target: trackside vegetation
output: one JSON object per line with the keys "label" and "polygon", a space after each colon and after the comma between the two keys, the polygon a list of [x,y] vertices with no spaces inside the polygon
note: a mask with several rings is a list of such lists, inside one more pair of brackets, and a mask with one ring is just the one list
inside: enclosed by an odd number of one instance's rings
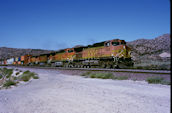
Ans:
{"label": "trackside vegetation", "polygon": [[171,84],[170,81],[163,80],[165,79],[161,77],[148,77],[146,81],[151,84],[159,84],[170,85]]}
{"label": "trackside vegetation", "polygon": [[28,71],[29,70],[22,72],[21,70],[17,69],[13,70],[15,69],[1,68],[0,69],[0,89],[5,88],[9,88],[11,86],[15,86],[22,81],[26,82],[32,79],[39,79],[39,78],[36,73]]}
{"label": "trackside vegetation", "polygon": [[114,76],[113,73],[100,73],[88,72],[84,72],[86,73],[82,73],[81,76],[84,76],[88,78],[94,78],[107,79],[113,79],[116,80],[114,79],[119,80],[126,80],[129,78],[126,76]]}
{"label": "trackside vegetation", "polygon": [[[89,72],[85,72],[80,75],[83,76],[87,78],[93,78],[106,79],[121,80],[127,80],[130,78],[127,76],[116,76],[112,73],[100,73],[99,71],[99,73],[88,71]],[[146,80],[149,84],[160,84],[167,85],[171,85],[171,82],[166,80],[164,80],[164,78],[158,76],[155,76],[151,77],[147,77]],[[135,81],[138,79],[133,79],[133,81]]]}

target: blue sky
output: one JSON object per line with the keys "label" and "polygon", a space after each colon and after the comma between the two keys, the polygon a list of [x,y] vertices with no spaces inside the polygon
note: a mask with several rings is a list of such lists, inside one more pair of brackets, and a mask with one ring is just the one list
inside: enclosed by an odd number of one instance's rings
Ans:
{"label": "blue sky", "polygon": [[26,48],[45,49],[57,50],[63,48],[72,47],[76,45],[86,45],[98,42],[117,38],[126,40],[127,41],[131,41],[142,38],[151,39],[166,33],[170,33],[170,0],[0,0],[0,47]]}

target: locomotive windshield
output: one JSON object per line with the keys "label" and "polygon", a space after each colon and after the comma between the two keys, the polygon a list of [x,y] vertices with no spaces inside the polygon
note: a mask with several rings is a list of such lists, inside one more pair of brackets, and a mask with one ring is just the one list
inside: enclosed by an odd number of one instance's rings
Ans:
{"label": "locomotive windshield", "polygon": [[73,52],[73,50],[68,50],[68,54],[69,53]]}
{"label": "locomotive windshield", "polygon": [[119,42],[112,42],[112,45],[115,46],[119,45]]}
{"label": "locomotive windshield", "polygon": [[127,43],[123,41],[122,40],[121,44],[124,45]]}

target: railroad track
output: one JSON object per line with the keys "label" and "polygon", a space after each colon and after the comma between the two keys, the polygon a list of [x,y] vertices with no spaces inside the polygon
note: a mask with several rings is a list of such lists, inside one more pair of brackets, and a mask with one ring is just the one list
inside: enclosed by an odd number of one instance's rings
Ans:
{"label": "railroad track", "polygon": [[21,67],[32,68],[47,69],[52,69],[67,70],[74,70],[89,71],[102,71],[117,72],[122,72],[137,73],[144,73],[159,74],[171,74],[171,71],[167,70],[149,70],[135,69],[110,69],[96,68],[71,68],[57,67],[45,67],[31,66],[8,66],[11,67]]}
{"label": "railroad track", "polygon": [[94,71],[103,71],[118,72],[123,72],[138,73],[151,73],[154,74],[152,73],[159,74],[170,74],[171,72],[172,71],[164,70],[148,70],[134,69],[109,69],[95,68],[58,68],[56,69],[69,70],[79,70]]}

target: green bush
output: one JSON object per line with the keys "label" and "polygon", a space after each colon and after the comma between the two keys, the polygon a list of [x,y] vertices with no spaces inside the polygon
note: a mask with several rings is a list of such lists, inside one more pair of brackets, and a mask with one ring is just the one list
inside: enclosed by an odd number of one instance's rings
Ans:
{"label": "green bush", "polygon": [[13,73],[13,69],[10,69],[4,68],[2,69],[3,73],[6,77],[7,78],[11,77],[12,73]]}
{"label": "green bush", "polygon": [[161,77],[149,77],[145,80],[149,83],[156,84],[163,83],[164,79]]}
{"label": "green bush", "polygon": [[96,78],[96,75],[95,74],[91,74],[90,77],[91,78]]}
{"label": "green bush", "polygon": [[7,81],[3,84],[3,87],[8,87],[12,85],[16,85],[16,82],[9,80]]}
{"label": "green bush", "polygon": [[113,79],[114,77],[115,76],[111,73],[92,73],[88,76],[90,76],[90,78],[95,78],[108,79]]}
{"label": "green bush", "polygon": [[39,77],[34,75],[36,75],[34,72],[26,71],[24,72],[23,73],[20,77],[20,80],[25,81],[25,82],[30,80],[31,78],[38,79]]}
{"label": "green bush", "polygon": [[92,73],[89,71],[88,72],[82,73],[81,76],[88,76]]}
{"label": "green bush", "polygon": [[23,74],[27,74],[32,73],[28,70],[24,72],[23,73]]}
{"label": "green bush", "polygon": [[82,76],[86,76],[91,78],[95,78],[108,79],[113,79],[122,80],[126,80],[129,78],[126,76],[121,76],[117,77],[112,74],[114,73],[94,73],[90,72],[86,72],[80,75]]}
{"label": "green bush", "polygon": [[103,77],[101,78],[106,79],[113,79],[114,77],[113,73],[105,73]]}
{"label": "green bush", "polygon": [[25,81],[25,82],[30,80],[31,78],[31,76],[29,75],[22,75],[20,78],[20,80]]}
{"label": "green bush", "polygon": [[15,80],[19,79],[17,77],[13,77],[14,81]]}
{"label": "green bush", "polygon": [[39,77],[34,75],[33,78],[34,79],[39,79]]}
{"label": "green bush", "polygon": [[[35,75],[37,75],[37,74],[33,72],[28,71],[28,70],[22,73],[23,74],[17,77],[15,76],[11,76],[13,72],[13,69],[2,68],[4,69],[0,69],[0,78],[4,77],[5,78],[3,82],[0,82],[3,84],[0,84],[4,87],[8,87],[12,85],[16,85],[16,84],[20,82],[18,81],[25,81],[25,82],[30,80],[31,78],[35,79],[39,79],[39,77]],[[15,74],[17,75],[22,71],[18,72]]]}

